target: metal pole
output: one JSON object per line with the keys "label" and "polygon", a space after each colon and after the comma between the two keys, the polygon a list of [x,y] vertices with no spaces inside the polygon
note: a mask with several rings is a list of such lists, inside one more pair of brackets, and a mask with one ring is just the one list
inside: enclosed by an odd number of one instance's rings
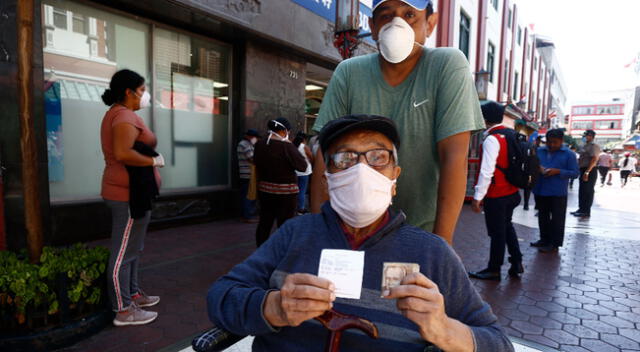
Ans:
{"label": "metal pole", "polygon": [[33,79],[32,75],[33,59],[34,0],[19,0],[17,4],[18,50],[18,85],[20,132],[20,141],[22,161],[22,177],[26,232],[29,257],[32,263],[39,261],[43,245],[43,229],[39,199],[38,174],[38,162],[35,135],[33,129]]}

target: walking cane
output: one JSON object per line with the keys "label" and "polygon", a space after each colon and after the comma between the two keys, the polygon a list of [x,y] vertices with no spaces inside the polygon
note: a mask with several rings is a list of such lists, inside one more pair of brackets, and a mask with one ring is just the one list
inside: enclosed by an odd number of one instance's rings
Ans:
{"label": "walking cane", "polygon": [[327,311],[322,315],[316,318],[322,325],[330,331],[324,352],[339,352],[339,346],[343,330],[344,331],[350,329],[357,329],[362,331],[370,337],[374,339],[378,339],[378,329],[373,323],[367,320],[351,315],[343,314],[332,309]]}

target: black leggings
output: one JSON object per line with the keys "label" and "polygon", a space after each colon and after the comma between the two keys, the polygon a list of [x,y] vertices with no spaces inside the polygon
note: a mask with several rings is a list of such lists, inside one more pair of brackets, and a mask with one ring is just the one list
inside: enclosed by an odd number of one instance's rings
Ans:
{"label": "black leggings", "polygon": [[629,170],[621,170],[620,173],[622,185],[626,185],[628,178],[631,173],[631,171]]}

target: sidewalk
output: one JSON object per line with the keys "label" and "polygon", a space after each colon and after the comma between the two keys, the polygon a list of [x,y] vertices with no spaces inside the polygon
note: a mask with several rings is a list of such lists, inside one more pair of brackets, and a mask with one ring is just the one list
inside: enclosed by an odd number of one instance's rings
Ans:
{"label": "sidewalk", "polygon": [[[524,257],[525,272],[520,280],[509,279],[506,274],[507,266],[503,270],[505,277],[501,282],[474,281],[476,287],[493,308],[509,335],[554,349],[572,352],[640,351],[640,251],[639,214],[604,209],[605,203],[594,206],[593,216],[581,231],[577,220],[567,219],[569,228],[563,248],[556,254],[540,254],[527,244],[538,237],[533,209],[525,213],[519,206],[517,220],[530,226],[516,225]],[[140,273],[142,286],[149,294],[160,295],[163,301],[156,307],[159,314],[158,321],[146,326],[118,328],[108,327],[98,334],[62,351],[179,351],[187,347],[192,336],[209,327],[204,298],[210,283],[254,251],[254,226],[229,220],[150,232],[147,238]],[[483,269],[488,259],[489,243],[482,215],[473,213],[465,205],[455,236],[454,247],[469,270]],[[620,202],[619,188],[596,193],[596,200],[608,199],[605,194],[613,194],[609,201]],[[638,200],[640,193],[623,195]],[[605,230],[614,235],[599,236]],[[606,229],[610,224],[616,224],[614,230]],[[570,204],[576,202],[572,193]]]}

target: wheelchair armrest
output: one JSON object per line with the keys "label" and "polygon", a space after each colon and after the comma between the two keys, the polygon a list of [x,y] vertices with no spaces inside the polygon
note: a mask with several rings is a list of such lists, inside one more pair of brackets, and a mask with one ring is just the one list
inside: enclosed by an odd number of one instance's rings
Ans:
{"label": "wheelchair armrest", "polygon": [[192,341],[192,347],[195,352],[215,352],[222,351],[231,346],[245,337],[233,334],[220,328],[214,326],[196,337]]}

